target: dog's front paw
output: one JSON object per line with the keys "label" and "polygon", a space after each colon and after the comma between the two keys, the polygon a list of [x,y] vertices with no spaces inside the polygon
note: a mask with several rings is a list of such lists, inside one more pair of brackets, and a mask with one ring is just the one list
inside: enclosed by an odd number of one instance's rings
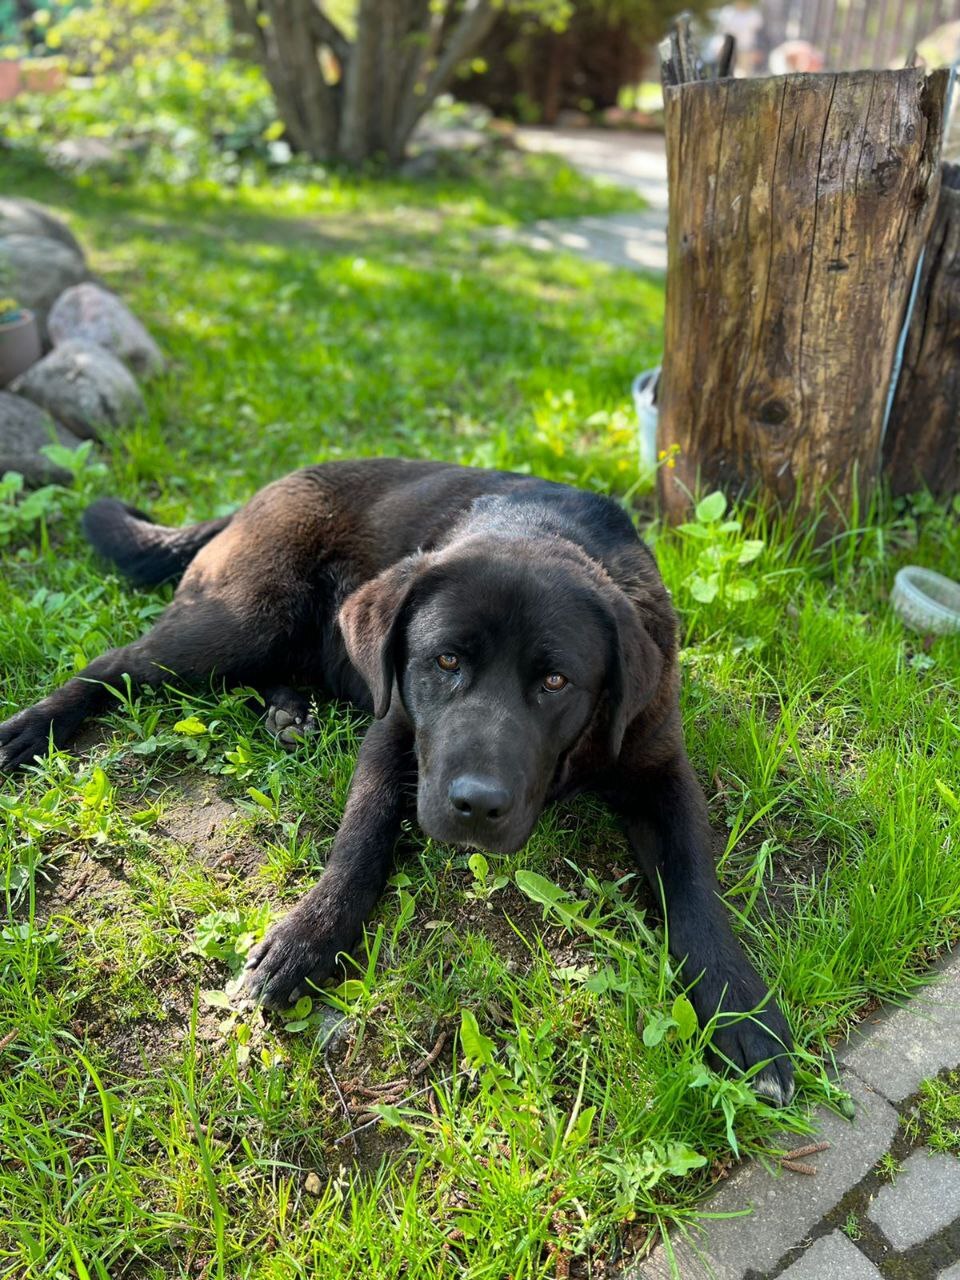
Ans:
{"label": "dog's front paw", "polygon": [[728,1062],[745,1074],[753,1090],[776,1106],[787,1106],[794,1094],[794,1072],[789,1053],[793,1043],[786,1022],[776,1005],[772,1002],[755,1012],[741,1015],[722,1013],[712,1036],[713,1046],[719,1057]]}
{"label": "dog's front paw", "polygon": [[337,967],[337,956],[352,945],[355,938],[313,927],[291,915],[270,929],[263,941],[251,950],[242,977],[240,993],[242,997],[268,1008],[284,1008],[295,1002],[309,987],[318,987],[333,974]]}

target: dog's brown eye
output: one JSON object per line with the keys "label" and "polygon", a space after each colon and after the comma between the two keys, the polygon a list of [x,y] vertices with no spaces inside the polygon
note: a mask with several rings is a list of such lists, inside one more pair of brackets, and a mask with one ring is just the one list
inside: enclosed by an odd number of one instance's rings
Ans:
{"label": "dog's brown eye", "polygon": [[458,657],[453,654],[446,653],[438,656],[436,660],[438,666],[443,670],[447,672],[455,672],[459,670],[460,664]]}
{"label": "dog's brown eye", "polygon": [[550,692],[557,692],[563,689],[568,683],[568,678],[559,673],[551,673],[543,680],[543,688]]}

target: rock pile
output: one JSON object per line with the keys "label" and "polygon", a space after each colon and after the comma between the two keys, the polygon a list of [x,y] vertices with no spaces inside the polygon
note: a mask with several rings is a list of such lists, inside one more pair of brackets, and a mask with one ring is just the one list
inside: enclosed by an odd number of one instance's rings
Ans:
{"label": "rock pile", "polygon": [[144,414],[145,406],[137,379],[161,373],[167,363],[151,335],[120,299],[92,279],[80,244],[67,226],[39,204],[25,199],[0,197],[0,295],[9,295],[36,317],[46,353],[0,393],[0,472],[19,471],[29,485],[69,482],[69,473],[49,462],[40,450],[52,442],[76,448],[82,439],[99,439],[103,430],[121,428]]}

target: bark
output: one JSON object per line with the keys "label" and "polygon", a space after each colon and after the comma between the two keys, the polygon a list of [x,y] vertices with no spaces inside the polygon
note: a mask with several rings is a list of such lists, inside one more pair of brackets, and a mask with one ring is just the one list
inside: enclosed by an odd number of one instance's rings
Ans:
{"label": "bark", "polygon": [[[321,160],[340,160],[357,166],[379,155],[394,163],[402,161],[410,136],[427,108],[450,84],[461,62],[475,52],[492,25],[495,14],[493,0],[466,0],[455,10],[450,3],[437,9],[427,0],[359,0],[356,38],[351,42],[321,7],[321,0],[227,0],[232,26],[265,70],[291,145]],[[320,54],[326,48],[341,71],[338,83],[325,79]]]}
{"label": "bark", "polygon": [[496,17],[496,10],[491,0],[465,0],[460,16],[452,28],[432,67],[428,69],[421,91],[420,85],[415,85],[399,118],[396,139],[398,147],[404,148],[417,124],[434,100],[449,87],[460,64],[478,49],[491,29]]}
{"label": "bark", "polygon": [[813,512],[830,496],[824,528],[844,522],[866,498],[880,473],[884,411],[897,342],[918,257],[936,208],[946,72],[926,77],[913,70],[684,83],[664,89],[670,198],[664,368],[661,379],[658,448],[675,453],[675,467],[660,469],[660,496],[669,519],[685,518],[694,491],[721,487],[731,498],[753,490],[765,504]]}
{"label": "bark", "polygon": [[340,156],[350,164],[359,165],[372,154],[375,148],[374,128],[372,121],[378,91],[377,72],[380,62],[382,7],[390,0],[360,0],[357,18],[357,34],[344,75],[344,103],[338,150]]}
{"label": "bark", "polygon": [[927,487],[938,497],[948,497],[960,491],[960,169],[945,165],[936,216],[925,249],[924,261],[906,343],[903,363],[885,439],[884,463],[893,493],[900,494]]}

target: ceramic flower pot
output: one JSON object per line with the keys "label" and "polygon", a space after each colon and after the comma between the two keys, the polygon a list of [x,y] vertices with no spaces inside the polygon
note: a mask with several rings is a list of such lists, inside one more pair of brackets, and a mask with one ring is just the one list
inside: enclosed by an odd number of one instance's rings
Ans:
{"label": "ceramic flower pot", "polygon": [[66,70],[63,60],[58,58],[39,58],[23,62],[20,67],[21,77],[21,86],[24,92],[46,94],[57,92],[65,84]]}
{"label": "ceramic flower pot", "polygon": [[15,378],[40,359],[42,352],[40,336],[36,320],[32,312],[22,311],[17,319],[6,323],[0,322],[0,387],[5,387]]}
{"label": "ceramic flower pot", "polygon": [[12,100],[20,90],[21,84],[20,66],[18,61],[9,59],[0,59],[0,102]]}

